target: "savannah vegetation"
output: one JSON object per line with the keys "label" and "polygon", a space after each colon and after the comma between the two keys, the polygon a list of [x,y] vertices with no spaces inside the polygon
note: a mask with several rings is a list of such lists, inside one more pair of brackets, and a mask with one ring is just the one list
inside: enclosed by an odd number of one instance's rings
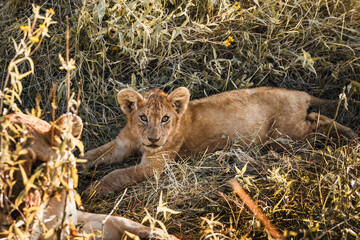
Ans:
{"label": "savannah vegetation", "polygon": [[[0,110],[2,115],[21,110],[51,121],[67,111],[77,112],[84,122],[82,140],[85,150],[90,150],[114,139],[126,121],[116,101],[116,92],[128,86],[141,92],[154,87],[169,91],[181,86],[188,87],[194,99],[233,89],[266,86],[280,87],[305,91],[315,96],[327,99],[338,99],[340,104],[317,110],[359,132],[360,118],[360,2],[355,0],[243,0],[239,1],[167,0],[142,1],[135,0],[49,1],[9,0],[0,2],[0,73],[2,106]],[[164,228],[181,239],[267,239],[270,235],[230,188],[229,181],[235,178],[263,211],[273,224],[290,239],[360,239],[360,146],[358,142],[333,139],[321,135],[306,142],[280,142],[288,147],[282,151],[274,151],[266,146],[248,147],[233,146],[214,153],[196,157],[182,158],[168,164],[165,173],[106,197],[98,198],[83,195],[82,191],[93,181],[98,180],[114,169],[132,165],[140,158],[135,155],[122,165],[100,166],[94,171],[62,173],[79,179],[78,192],[84,207],[91,212],[120,215],[145,224]],[[6,147],[9,139],[2,131],[0,172],[10,179],[0,178],[0,194],[4,195],[14,181],[10,174],[21,166],[16,157],[19,152],[9,153]],[[8,239],[24,239],[33,215],[30,209],[17,209],[23,199],[20,195],[12,210],[22,212],[19,222],[12,222]],[[39,186],[40,172],[28,181],[26,191]],[[80,156],[83,147],[80,143],[74,155]],[[67,21],[69,28],[69,48],[66,43]],[[48,15],[49,19],[36,18],[35,8],[42,17]],[[60,188],[67,187],[62,182]]]}

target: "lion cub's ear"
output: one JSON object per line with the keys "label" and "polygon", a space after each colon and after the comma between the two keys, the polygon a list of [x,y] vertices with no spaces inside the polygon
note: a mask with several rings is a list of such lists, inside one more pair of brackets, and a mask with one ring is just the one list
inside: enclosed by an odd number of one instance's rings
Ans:
{"label": "lion cub's ear", "polygon": [[122,111],[126,114],[128,114],[137,109],[137,104],[138,102],[143,100],[143,99],[142,95],[135,91],[131,89],[124,89],[119,92],[117,96],[118,104],[119,102]]}
{"label": "lion cub's ear", "polygon": [[173,106],[179,115],[182,115],[186,110],[188,106],[190,95],[189,91],[187,88],[183,87],[176,88],[172,93],[171,92],[167,98],[167,99]]}
{"label": "lion cub's ear", "polygon": [[71,127],[71,134],[76,138],[80,138],[83,128],[83,123],[81,119],[81,118],[76,115],[71,113],[67,113],[60,116],[52,125],[49,131],[50,132],[54,135],[61,137],[62,132],[69,126]]}

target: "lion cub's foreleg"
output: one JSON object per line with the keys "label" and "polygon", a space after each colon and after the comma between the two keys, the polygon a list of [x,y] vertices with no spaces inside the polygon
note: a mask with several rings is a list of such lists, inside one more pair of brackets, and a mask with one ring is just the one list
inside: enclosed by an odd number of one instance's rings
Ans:
{"label": "lion cub's foreleg", "polygon": [[99,239],[123,239],[125,231],[139,236],[142,240],[143,238],[150,239],[170,239],[174,240],[178,238],[171,235],[167,235],[165,232],[158,228],[151,228],[125,218],[116,216],[110,216],[102,214],[95,214],[81,211],[77,211],[77,223],[83,223],[83,231],[87,233],[97,231],[101,231],[103,235],[100,237],[99,235]]}
{"label": "lion cub's foreleg", "polygon": [[115,140],[109,142],[97,148],[86,152],[84,158],[88,160],[88,161],[85,165],[86,168],[91,168],[98,164],[106,164],[117,163],[121,162],[125,157],[133,152],[134,148],[131,144],[129,140],[122,136],[123,134],[120,133]]}
{"label": "lion cub's foreleg", "polygon": [[113,191],[118,190],[131,183],[137,183],[145,181],[149,177],[153,176],[157,170],[159,172],[164,168],[166,161],[174,158],[173,153],[167,152],[162,152],[151,156],[147,156],[144,154],[140,163],[140,164],[127,168],[115,170],[108,174],[97,184],[95,184],[95,191],[100,194],[107,194]]}

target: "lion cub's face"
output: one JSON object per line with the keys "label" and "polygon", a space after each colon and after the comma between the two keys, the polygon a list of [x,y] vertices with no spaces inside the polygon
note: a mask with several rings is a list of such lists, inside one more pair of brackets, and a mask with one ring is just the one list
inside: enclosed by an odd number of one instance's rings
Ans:
{"label": "lion cub's face", "polygon": [[141,95],[135,91],[128,89],[123,90],[118,93],[118,101],[122,110],[128,116],[127,125],[131,128],[133,136],[138,142],[140,148],[146,151],[156,151],[161,149],[166,145],[167,141],[172,134],[177,131],[182,116],[186,111],[190,96],[189,91],[185,88],[182,87],[175,90],[169,95],[158,89],[151,90]]}

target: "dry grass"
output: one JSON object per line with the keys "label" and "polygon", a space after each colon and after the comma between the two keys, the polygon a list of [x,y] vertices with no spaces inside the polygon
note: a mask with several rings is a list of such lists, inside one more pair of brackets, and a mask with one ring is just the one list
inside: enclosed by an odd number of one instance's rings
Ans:
{"label": "dry grass", "polygon": [[[52,112],[51,99],[51,87],[56,83],[56,116],[66,112],[66,72],[59,70],[58,53],[65,53],[66,15],[70,22],[70,56],[76,60],[77,69],[71,75],[71,89],[75,96],[80,92],[81,103],[79,113],[86,125],[82,138],[86,149],[92,149],[114,138],[126,121],[115,100],[116,91],[128,86],[143,91],[151,87],[159,87],[167,91],[179,86],[187,86],[190,90],[194,99],[231,89],[260,86],[273,86],[301,90],[323,98],[336,99],[345,86],[349,110],[342,104],[336,120],[356,130],[360,124],[359,76],[360,72],[360,27],[359,2],[354,0],[341,1],[337,0],[243,1],[162,1],[120,1],[100,0],[83,2],[58,0],[54,1],[40,1],[43,9],[53,8],[56,13],[53,17],[58,23],[50,28],[51,37],[47,39],[32,57],[35,65],[35,74],[23,79],[22,110],[36,107],[35,95],[39,92],[43,118],[50,121]],[[165,173],[144,183],[130,186],[115,213],[140,222],[147,215],[145,209],[153,216],[164,222],[168,230],[182,239],[225,239],[268,238],[268,234],[232,191],[227,181],[234,178],[238,180],[277,228],[296,239],[358,239],[360,230],[359,218],[360,202],[359,144],[353,143],[345,144],[329,141],[328,146],[324,146],[325,141],[315,140],[308,145],[293,143],[293,147],[283,152],[268,151],[267,147],[243,148],[237,146],[198,158],[189,157],[170,163]],[[0,28],[1,32],[0,65],[1,87],[4,83],[7,66],[14,55],[12,37],[18,42],[22,37],[19,26],[24,25],[31,14],[31,4],[27,1],[10,0],[6,3],[0,3]],[[113,208],[120,193],[99,200],[83,199],[88,211],[109,213]],[[98,179],[121,165],[102,167],[94,174],[80,175],[80,192],[93,179]],[[168,208],[182,212],[166,217],[157,211],[161,194]],[[325,110],[328,116],[335,116],[335,108]],[[124,165],[127,166],[139,158],[135,156]]]}
{"label": "dry grass", "polygon": [[[241,239],[246,236],[252,238],[268,238],[263,228],[260,224],[233,193],[227,181],[234,178],[238,180],[277,227],[289,235],[296,235],[296,238],[317,238],[321,236],[334,239],[342,236],[351,238],[351,234],[359,232],[359,216],[358,212],[359,204],[359,187],[357,181],[359,174],[359,146],[343,146],[333,151],[331,146],[326,150],[306,150],[298,146],[290,153],[263,152],[249,151],[245,152],[235,147],[226,151],[221,151],[196,159],[190,158],[171,163],[160,179],[153,179],[143,184],[134,185],[127,189],[127,193],[118,210],[119,214],[136,219],[140,221],[145,214],[144,207],[155,216],[161,191],[169,209],[181,211],[181,214],[173,215],[166,221],[161,218],[167,225],[169,231],[184,239],[204,239],[208,237],[212,239]],[[95,201],[91,199],[86,205],[94,211],[109,212],[113,207],[117,194],[103,199]],[[210,234],[210,226],[204,219],[211,220],[214,216],[214,233]],[[102,173],[106,173],[117,167],[113,165],[112,169],[106,168],[98,169],[99,179]]]}

